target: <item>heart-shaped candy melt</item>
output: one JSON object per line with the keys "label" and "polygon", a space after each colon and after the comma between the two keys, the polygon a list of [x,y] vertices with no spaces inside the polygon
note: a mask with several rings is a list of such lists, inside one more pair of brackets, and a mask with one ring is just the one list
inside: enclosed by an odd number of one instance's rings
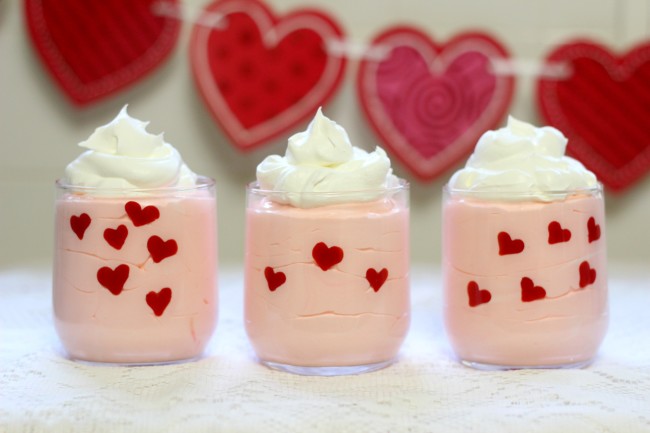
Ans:
{"label": "heart-shaped candy melt", "polygon": [[340,247],[336,246],[329,247],[323,242],[318,242],[313,248],[312,252],[312,256],[319,267],[324,271],[326,271],[335,265],[342,261],[344,255],[343,251]]}
{"label": "heart-shaped candy melt", "polygon": [[588,261],[583,261],[579,267],[579,272],[580,276],[579,283],[580,288],[584,288],[589,285],[594,283],[596,279],[596,270],[590,267]]}
{"label": "heart-shaped candy melt", "polygon": [[83,213],[78,216],[74,215],[70,217],[70,224],[71,228],[80,240],[82,240],[84,236],[86,230],[89,226],[91,222],[91,219],[89,215],[85,213]]}
{"label": "heart-shaped candy melt", "polygon": [[373,268],[369,268],[366,273],[366,279],[375,292],[378,292],[383,285],[387,279],[388,275],[388,271],[385,267],[378,272]]}
{"label": "heart-shaped candy melt", "polygon": [[176,241],[174,239],[170,239],[166,241],[159,237],[154,235],[149,238],[147,242],[147,248],[154,262],[158,263],[167,258],[176,254],[178,250],[178,246]]}
{"label": "heart-shaped candy melt", "polygon": [[147,304],[152,310],[156,316],[160,316],[163,314],[170,302],[172,297],[172,290],[169,288],[162,288],[159,292],[151,291],[147,294],[145,299]]}
{"label": "heart-shaped candy melt", "polygon": [[111,245],[114,249],[120,250],[124,244],[128,234],[128,230],[126,226],[122,224],[115,229],[109,228],[105,229],[104,234],[104,238],[110,246]]}
{"label": "heart-shaped candy melt", "polygon": [[571,238],[571,231],[568,229],[563,229],[560,223],[556,221],[552,221],[548,226],[548,244],[554,244],[568,242]]}
{"label": "heart-shaped candy melt", "polygon": [[512,239],[510,235],[506,232],[500,232],[497,237],[499,246],[499,256],[508,255],[521,253],[524,249],[525,246],[523,241],[519,239]]}
{"label": "heart-shaped candy melt", "polygon": [[343,40],[343,32],[333,19],[321,12],[313,10],[297,10],[279,18],[260,0],[219,0],[208,5],[193,28],[190,40],[190,57],[194,78],[202,96],[211,113],[235,145],[242,150],[249,150],[293,129],[301,122],[312,117],[317,108],[329,100],[341,82],[346,62],[344,57],[330,53],[329,46]]}
{"label": "heart-shaped candy melt", "polygon": [[521,288],[521,298],[522,302],[530,302],[542,299],[546,297],[546,291],[543,287],[539,286],[535,286],[533,280],[527,277],[523,277],[520,284]]}
{"label": "heart-shaped candy melt", "polygon": [[264,274],[267,281],[268,287],[271,292],[275,291],[275,290],[286,282],[286,275],[280,271],[276,272],[272,267],[265,267]]}
{"label": "heart-shaped candy melt", "polygon": [[650,88],[650,45],[647,41],[623,55],[615,54],[607,48],[591,41],[581,40],[560,45],[546,58],[549,64],[563,65],[567,76],[542,78],[538,84],[538,97],[541,113],[548,124],[561,130],[568,138],[567,151],[578,159],[606,185],[613,190],[623,190],[642,178],[650,169],[650,105],[648,99]]}
{"label": "heart-shaped candy melt", "polygon": [[156,220],[160,217],[160,213],[157,207],[150,205],[143,208],[141,206],[138,202],[130,201],[125,204],[125,210],[127,214],[135,226],[137,227],[149,224]]}
{"label": "heart-shaped candy melt", "polygon": [[467,286],[467,290],[469,301],[469,307],[475,307],[487,303],[491,300],[491,294],[488,290],[484,289],[480,289],[478,284],[474,281],[470,281]]}
{"label": "heart-shaped candy melt", "polygon": [[100,268],[97,273],[97,279],[100,284],[107,289],[114,295],[119,295],[122,291],[129,276],[130,270],[129,266],[125,264],[121,264],[114,269],[107,267]]}
{"label": "heart-shaped candy melt", "polygon": [[503,46],[492,37],[481,33],[461,33],[445,44],[435,43],[426,33],[414,28],[401,26],[385,30],[373,40],[365,58],[360,64],[357,80],[358,95],[365,115],[373,128],[387,148],[415,175],[423,180],[430,180],[461,160],[472,150],[481,134],[497,126],[505,114],[512,98],[514,83],[513,75],[495,75],[495,63],[508,60],[509,55]]}
{"label": "heart-shaped candy melt", "polygon": [[[175,17],[166,17],[156,13],[155,7],[161,3],[157,0],[121,0],[99,1],[77,0],[26,0],[24,4],[27,24],[32,41],[41,59],[57,83],[75,105],[84,105],[106,97],[136,82],[159,66],[170,55],[178,36],[180,23]],[[178,0],[164,0],[166,7],[177,8]]]}
{"label": "heart-shaped candy melt", "polygon": [[589,243],[591,243],[600,239],[601,234],[601,230],[600,225],[596,224],[595,219],[594,217],[590,217],[587,224],[588,234],[588,239]]}

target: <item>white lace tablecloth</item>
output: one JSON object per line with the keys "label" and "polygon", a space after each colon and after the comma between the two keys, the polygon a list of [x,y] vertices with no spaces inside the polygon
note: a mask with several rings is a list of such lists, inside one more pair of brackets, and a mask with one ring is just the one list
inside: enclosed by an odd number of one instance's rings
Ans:
{"label": "white lace tablecloth", "polygon": [[413,274],[413,324],[398,363],[382,371],[356,376],[322,378],[298,376],[269,370],[256,363],[242,327],[242,273],[222,270],[220,277],[221,305],[219,326],[205,357],[197,362],[156,367],[128,367],[92,366],[68,361],[61,356],[51,318],[49,273],[41,270],[1,270],[0,276],[0,432],[157,432],[332,432],[343,433],[382,432],[597,432],[650,432],[650,272],[610,272],[611,325],[598,359],[588,368],[575,370],[533,370],[498,372],[474,371],[453,361],[443,333],[440,306],[440,281],[437,273],[422,271]]}

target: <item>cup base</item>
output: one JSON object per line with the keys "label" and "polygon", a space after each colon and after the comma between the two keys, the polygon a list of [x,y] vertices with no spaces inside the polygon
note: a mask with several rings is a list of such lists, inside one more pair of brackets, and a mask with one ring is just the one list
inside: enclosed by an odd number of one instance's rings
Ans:
{"label": "cup base", "polygon": [[278,363],[264,360],[260,360],[260,363],[271,369],[299,375],[312,376],[332,376],[353,375],[367,373],[382,369],[394,363],[394,359],[370,364],[347,366],[302,366]]}
{"label": "cup base", "polygon": [[467,367],[479,370],[488,371],[501,371],[512,370],[535,369],[577,369],[586,367],[592,363],[593,359],[590,359],[573,363],[542,365],[505,365],[485,363],[460,359],[460,363]]}
{"label": "cup base", "polygon": [[129,361],[111,360],[107,361],[91,360],[72,355],[61,347],[57,347],[53,350],[62,357],[76,363],[92,366],[104,366],[127,367],[152,366],[157,366],[178,364],[198,361],[204,357],[204,353],[193,357],[177,359],[154,361],[136,361],[138,362]]}

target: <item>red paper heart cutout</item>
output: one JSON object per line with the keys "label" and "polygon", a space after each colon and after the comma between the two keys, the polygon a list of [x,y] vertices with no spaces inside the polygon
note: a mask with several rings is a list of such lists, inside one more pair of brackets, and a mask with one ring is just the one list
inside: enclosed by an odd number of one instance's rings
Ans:
{"label": "red paper heart cutout", "polygon": [[560,223],[556,221],[552,221],[548,226],[548,244],[555,244],[559,243],[568,242],[571,238],[571,231],[568,229],[563,229]]}
{"label": "red paper heart cutout", "polygon": [[319,242],[314,246],[312,251],[312,255],[317,265],[324,271],[326,271],[335,265],[341,262],[344,255],[343,251],[340,247],[336,246],[329,247],[323,242]]}
{"label": "red paper heart cutout", "polygon": [[207,6],[193,29],[190,41],[190,53],[193,75],[199,90],[212,115],[235,145],[242,150],[249,150],[292,129],[304,120],[312,117],[317,108],[329,100],[341,82],[346,62],[345,58],[328,53],[327,46],[343,39],[343,32],[334,20],[322,12],[313,10],[296,10],[281,18],[276,17],[264,3],[256,0],[223,0],[214,2]]}
{"label": "red paper heart cutout", "polygon": [[267,281],[268,287],[271,292],[275,291],[275,290],[286,282],[286,276],[282,271],[275,272],[272,267],[265,267],[264,274]]}
{"label": "red paper heart cutout", "polygon": [[125,204],[125,210],[127,214],[133,223],[137,227],[142,226],[150,223],[158,219],[160,215],[158,208],[152,205],[147,206],[143,209],[140,204],[134,201],[130,201]]}
{"label": "red paper heart cutout", "polygon": [[590,217],[587,224],[588,232],[588,239],[589,243],[599,240],[601,235],[601,230],[600,225],[596,224],[595,219],[594,217]]}
{"label": "red paper heart cutout", "polygon": [[100,268],[97,273],[97,279],[100,284],[107,289],[114,295],[119,295],[122,291],[125,283],[129,276],[130,270],[129,266],[125,264],[121,264],[114,269],[107,267]]}
{"label": "red paper heart cutout", "polygon": [[177,242],[173,239],[170,239],[166,241],[159,237],[154,235],[149,238],[147,242],[147,248],[154,262],[158,263],[167,258],[176,254],[178,250]]}
{"label": "red paper heart cutout", "polygon": [[530,302],[542,299],[546,297],[546,292],[544,288],[540,286],[535,286],[533,280],[527,277],[523,277],[520,284],[521,286],[521,298],[522,302]]}
{"label": "red paper heart cutout", "polygon": [[151,291],[146,295],[146,301],[148,305],[152,310],[156,316],[161,316],[169,304],[171,300],[172,296],[172,292],[170,288],[162,288],[159,292]]}
{"label": "red paper heart cutout", "polygon": [[469,307],[475,307],[482,304],[488,303],[491,299],[491,293],[486,289],[479,289],[478,284],[474,281],[470,281],[467,286],[467,290],[469,301]]}
{"label": "red paper heart cutout", "polygon": [[[90,2],[86,0],[25,0],[25,13],[30,36],[39,56],[59,86],[74,104],[81,106],[106,97],[134,83],[153,71],[168,57],[175,45],[179,33],[180,23],[176,18],[163,16],[155,12],[159,0],[121,0]],[[177,7],[178,0],[165,0],[167,7]]]}
{"label": "red paper heart cutout", "polygon": [[584,288],[589,285],[594,283],[596,279],[596,270],[590,267],[589,263],[587,261],[583,261],[579,267],[579,272],[580,276],[579,283],[580,288]]}
{"label": "red paper heart cutout", "polygon": [[388,275],[388,271],[385,267],[378,272],[373,268],[369,268],[366,273],[366,278],[372,288],[377,293],[383,285],[387,279]]}
{"label": "red paper heart cutout", "polygon": [[646,42],[621,56],[614,54],[605,47],[590,41],[583,40],[564,44],[554,49],[547,58],[547,62],[564,65],[569,76],[553,78],[541,78],[538,83],[538,101],[541,112],[547,123],[561,130],[569,138],[567,150],[598,176],[601,181],[613,190],[622,190],[630,186],[650,170],[650,106],[648,99],[650,88],[650,44]]}
{"label": "red paper heart cutout", "polygon": [[512,239],[510,235],[506,232],[501,232],[498,234],[499,254],[500,256],[521,253],[524,249],[525,245],[523,241],[519,239]]}
{"label": "red paper heart cutout", "polygon": [[70,217],[70,224],[71,228],[80,240],[82,240],[84,236],[86,230],[89,226],[91,222],[91,219],[89,215],[85,213],[83,213],[78,216],[74,215]]}
{"label": "red paper heart cutout", "polygon": [[103,236],[107,243],[117,250],[121,249],[126,239],[128,234],[128,228],[124,225],[120,225],[115,229],[109,228],[105,229]]}
{"label": "red paper heart cutout", "polygon": [[402,26],[389,29],[375,37],[365,59],[360,64],[357,80],[358,94],[365,116],[386,147],[415,175],[423,180],[430,180],[461,160],[473,149],[480,135],[498,125],[509,107],[514,87],[513,76],[494,75],[492,62],[509,59],[509,55],[505,48],[492,37],[481,33],[461,33],[443,45],[433,42],[427,34],[414,28]]}

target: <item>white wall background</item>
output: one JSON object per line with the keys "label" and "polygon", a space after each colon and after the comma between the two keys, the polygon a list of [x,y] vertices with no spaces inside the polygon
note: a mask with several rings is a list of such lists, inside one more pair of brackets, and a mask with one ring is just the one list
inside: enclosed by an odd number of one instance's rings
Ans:
{"label": "white wall background", "polygon": [[[75,144],[86,138],[96,127],[112,119],[126,102],[133,117],[151,121],[149,130],[156,133],[164,131],[166,139],[178,148],[190,167],[217,180],[219,200],[219,245],[221,262],[232,264],[243,260],[244,185],[253,179],[256,164],[269,153],[284,153],[285,142],[281,139],[250,154],[241,154],[232,147],[212,120],[195,90],[188,63],[187,48],[190,23],[186,22],[175,52],[161,68],[127,92],[83,110],[73,108],[54,85],[36,57],[25,31],[21,0],[0,0],[0,239],[0,269],[35,262],[50,263],[53,242],[53,181],[62,174],[64,166],[81,152]],[[650,36],[650,0],[489,0],[354,0],[266,0],[279,14],[301,6],[314,6],[328,11],[339,21],[353,41],[362,43],[389,26],[400,23],[418,25],[440,42],[460,31],[475,29],[487,30],[499,38],[515,57],[524,61],[538,61],[557,43],[577,36],[588,36],[617,49],[624,50]],[[607,195],[607,224],[610,262],[650,265],[650,179],[650,174],[622,196]],[[440,259],[440,189],[448,172],[439,181],[412,185],[412,258],[415,263],[438,264]],[[325,109],[326,114],[343,125],[356,145],[370,149],[378,142],[362,117],[355,95],[356,62],[351,61],[342,87],[336,97]],[[511,113],[519,118],[540,124],[534,101],[534,76],[519,76]],[[183,3],[189,16],[194,16],[205,2],[197,0]],[[397,174],[411,179],[403,167],[394,162]]]}

